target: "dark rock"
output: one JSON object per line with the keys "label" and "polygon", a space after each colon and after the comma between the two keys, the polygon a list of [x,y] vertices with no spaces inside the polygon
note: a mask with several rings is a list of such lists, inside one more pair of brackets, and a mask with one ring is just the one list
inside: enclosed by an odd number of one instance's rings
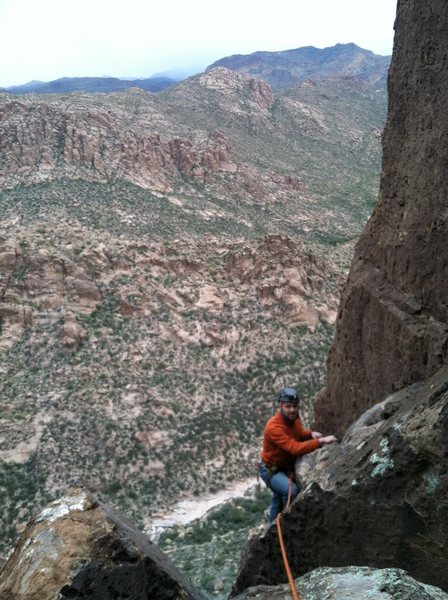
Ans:
{"label": "dark rock", "polygon": [[435,373],[448,360],[448,310],[446,278],[448,263],[448,180],[446,176],[447,147],[444,141],[448,135],[446,62],[448,53],[448,4],[443,0],[430,0],[423,4],[417,0],[399,0],[392,63],[389,73],[389,112],[383,139],[383,170],[377,206],[357,246],[347,283],[342,295],[334,344],[328,359],[328,382],[315,407],[317,426],[339,434],[365,410],[391,393]]}
{"label": "dark rock", "polygon": [[[448,590],[448,477],[447,466],[448,444],[448,365],[423,385],[415,384],[397,393],[367,412],[347,433],[340,444],[328,447],[301,459],[297,473],[303,487],[296,501],[282,518],[285,542],[292,572],[300,575],[320,566],[366,565],[378,568],[395,567],[406,569],[416,579]],[[286,581],[275,525],[261,537],[255,537],[248,545],[233,591],[236,595],[250,586]]]}
{"label": "dark rock", "polygon": [[0,575],[0,597],[4,600],[53,600],[66,598],[99,600],[126,599],[136,600],[203,599],[202,595],[186,581],[167,557],[144,535],[112,509],[98,502],[85,491],[77,489],[44,509],[28,524],[17,546]]}
{"label": "dark rock", "polygon": [[[296,580],[295,584],[300,600],[344,600],[348,598],[355,598],[361,600],[448,600],[448,595],[438,588],[421,584],[411,577],[404,571],[399,569],[384,569],[378,570],[367,567],[353,567],[327,568],[323,567],[315,570]],[[248,600],[253,597],[259,600],[290,600],[291,596],[289,584],[274,586],[260,586],[250,589],[238,596],[236,600]]]}

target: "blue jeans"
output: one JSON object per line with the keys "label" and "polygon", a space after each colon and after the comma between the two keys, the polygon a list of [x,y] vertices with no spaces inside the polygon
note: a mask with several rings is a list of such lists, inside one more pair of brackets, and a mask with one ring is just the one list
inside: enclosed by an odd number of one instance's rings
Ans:
{"label": "blue jeans", "polygon": [[[268,487],[270,488],[273,494],[271,502],[269,520],[269,524],[272,524],[275,520],[278,514],[286,507],[289,493],[290,481],[288,475],[283,471],[278,471],[272,474],[261,460],[259,463],[259,472],[260,476]],[[292,483],[292,487],[291,502],[295,499],[298,494],[299,489],[296,483]]]}

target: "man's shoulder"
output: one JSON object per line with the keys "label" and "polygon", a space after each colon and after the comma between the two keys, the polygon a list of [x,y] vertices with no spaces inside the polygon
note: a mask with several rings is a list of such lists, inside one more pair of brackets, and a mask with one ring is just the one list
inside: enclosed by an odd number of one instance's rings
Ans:
{"label": "man's shoulder", "polygon": [[286,427],[286,426],[279,412],[278,412],[268,420],[266,424],[266,428],[271,428],[280,426],[282,427]]}
{"label": "man's shoulder", "polygon": [[268,420],[266,424],[265,429],[270,430],[274,428],[280,428],[284,430],[289,432],[294,431],[301,433],[304,427],[302,422],[300,418],[296,419],[293,424],[288,425],[284,420],[279,412],[278,412]]}
{"label": "man's shoulder", "polygon": [[264,428],[265,432],[272,428],[275,419],[275,415],[271,417],[266,421]]}

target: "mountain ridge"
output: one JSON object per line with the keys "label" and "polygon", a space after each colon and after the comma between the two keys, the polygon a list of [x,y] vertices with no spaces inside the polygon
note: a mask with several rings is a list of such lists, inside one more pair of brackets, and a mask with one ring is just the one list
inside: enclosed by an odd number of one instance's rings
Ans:
{"label": "mountain ridge", "polygon": [[[363,49],[352,43],[339,44],[321,49],[311,46],[279,51],[257,51],[248,55],[237,54],[222,58],[205,68],[205,72],[217,67],[224,66],[233,70],[240,71],[264,80],[271,85],[274,91],[278,91],[293,87],[306,79],[315,79],[320,80],[330,77],[353,76],[370,83],[385,85],[385,76],[390,60],[390,56],[383,57],[368,50]],[[66,93],[75,91],[94,92],[111,92],[134,87],[157,93],[191,76],[182,75],[180,71],[172,70],[146,78],[86,77],[64,77],[46,82],[40,81],[30,81],[24,84],[5,87],[0,90],[15,94],[35,93],[39,94]],[[275,63],[278,72],[274,77],[264,72],[263,63]],[[301,62],[307,65],[303,74],[301,70]]]}
{"label": "mountain ridge", "polygon": [[247,55],[234,55],[220,59],[208,67],[205,72],[217,67],[224,67],[259,78],[267,82],[275,92],[291,88],[308,79],[318,81],[333,77],[350,76],[355,77],[372,85],[382,87],[386,85],[387,70],[390,63],[390,56],[381,56],[359,47],[354,43],[338,44],[334,46],[321,49],[311,46],[277,52],[260,51]]}
{"label": "mountain ridge", "polygon": [[104,93],[117,91],[134,87],[155,93],[163,90],[172,85],[174,85],[180,80],[162,76],[153,76],[153,77],[141,79],[126,79],[111,77],[65,77],[47,82],[37,81],[32,81],[22,85],[18,85],[7,87],[2,90],[12,94],[26,94],[30,93],[39,94],[55,94],[75,92],[79,91],[91,93]]}
{"label": "mountain ridge", "polygon": [[[349,221],[356,222],[361,212],[366,219],[375,200],[381,134],[386,108],[385,94],[349,78],[316,83],[305,82],[297,88],[275,98],[266,83],[223,68],[218,68],[188,79],[156,96],[134,88],[109,95],[74,94],[55,96],[0,96],[1,126],[1,145],[5,158],[0,167],[0,180],[4,188],[50,180],[60,177],[80,178],[107,183],[119,178],[162,194],[176,194],[180,185],[183,194],[198,195],[197,185],[205,185],[214,197],[241,198],[252,203],[262,198],[287,209],[293,221],[297,220],[288,207],[290,201],[302,203],[302,214],[312,210],[320,226],[328,230],[314,208],[319,197],[331,213],[336,205]],[[326,177],[322,177],[321,164],[325,164]],[[360,203],[358,198],[363,195],[367,199]],[[351,172],[348,178],[341,174]]]}

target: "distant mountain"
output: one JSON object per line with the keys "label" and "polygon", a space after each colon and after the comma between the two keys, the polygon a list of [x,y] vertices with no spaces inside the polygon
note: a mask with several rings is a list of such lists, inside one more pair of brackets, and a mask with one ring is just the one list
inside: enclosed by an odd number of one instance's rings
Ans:
{"label": "distant mountain", "polygon": [[[234,55],[220,59],[207,67],[206,72],[217,67],[222,67],[263,80],[269,84],[274,91],[283,91],[295,87],[300,83],[307,80],[320,81],[335,77],[352,77],[377,87],[385,87],[390,56],[381,56],[359,47],[355,44],[349,43],[321,49],[310,46],[276,52],[258,51],[248,55]],[[65,77],[47,82],[33,81],[20,85],[0,89],[13,94],[35,93],[39,94],[58,93],[67,93],[77,91],[92,93],[118,91],[134,87],[156,93],[166,89],[194,74],[197,70],[184,70],[174,69],[142,79],[123,79],[112,77]]]}
{"label": "distant mountain", "polygon": [[94,93],[103,92],[113,92],[135,87],[152,92],[159,92],[177,83],[180,79],[175,79],[168,77],[155,77],[143,79],[128,80],[110,77],[66,77],[48,82],[34,81],[29,82],[23,85],[14,86],[4,89],[10,93],[18,94],[29,93],[45,94],[52,93],[65,93],[77,91]]}
{"label": "distant mountain", "polygon": [[[380,165],[380,137],[385,118],[386,92],[349,77],[316,82],[307,81],[274,98],[271,89],[266,83],[221,67],[186,80],[158,94],[151,95],[135,88],[110,94],[71,94],[70,99],[58,94],[21,97],[19,105],[9,93],[0,102],[0,136],[4,158],[0,165],[0,185],[7,187],[32,184],[67,177],[105,183],[118,178],[147,189],[184,195],[188,186],[196,208],[198,204],[195,182],[207,183],[207,194],[229,200],[229,218],[235,222],[235,197],[257,205],[264,199],[280,202],[289,215],[281,230],[309,209],[313,215],[306,227],[309,236],[334,236],[337,228],[331,215],[336,207],[346,215],[339,235],[350,240],[369,214],[376,198]],[[264,233],[273,233],[269,219],[259,226]],[[250,219],[252,227],[261,218],[257,211]],[[320,199],[318,212],[314,210],[315,197]]]}
{"label": "distant mountain", "polygon": [[26,92],[31,91],[35,88],[39,86],[46,85],[45,82],[43,82],[39,80],[33,80],[19,86],[2,87],[0,91],[14,93],[14,89],[17,88],[22,88],[22,93],[28,93]]}
{"label": "distant mountain", "polygon": [[180,81],[197,74],[203,71],[203,68],[177,68],[166,71],[158,72],[153,74],[151,78],[159,78],[161,77],[173,79],[177,81]]}
{"label": "distant mountain", "polygon": [[311,46],[296,49],[274,52],[260,51],[247,55],[235,55],[221,59],[207,67],[207,71],[217,67],[223,67],[264,80],[271,86],[274,91],[282,91],[296,86],[301,82],[309,80],[319,81],[334,77],[354,77],[366,83],[382,87],[386,84],[387,73],[391,57],[377,55],[370,51],[363,49],[352,43],[347,44],[340,44],[322,49]]}

